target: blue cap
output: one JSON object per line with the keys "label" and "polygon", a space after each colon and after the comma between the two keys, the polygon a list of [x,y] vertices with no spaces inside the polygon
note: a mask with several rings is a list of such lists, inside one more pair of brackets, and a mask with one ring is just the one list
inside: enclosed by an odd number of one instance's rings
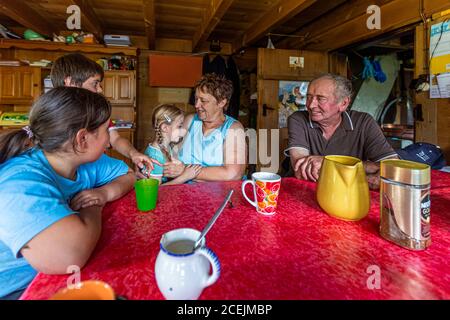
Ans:
{"label": "blue cap", "polygon": [[402,149],[396,151],[400,159],[412,161],[422,163],[429,165],[433,169],[440,169],[446,165],[446,162],[443,153],[439,147],[433,144],[427,143],[414,143]]}

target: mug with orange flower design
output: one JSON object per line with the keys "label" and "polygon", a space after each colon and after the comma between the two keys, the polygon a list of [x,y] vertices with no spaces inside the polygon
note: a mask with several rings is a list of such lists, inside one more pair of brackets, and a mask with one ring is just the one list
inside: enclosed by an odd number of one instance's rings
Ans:
{"label": "mug with orange flower design", "polygon": [[[268,172],[257,172],[252,174],[252,180],[247,180],[243,182],[242,187],[242,192],[245,199],[256,208],[257,212],[266,215],[270,215],[274,214],[276,210],[279,191],[281,183],[281,177],[276,174]],[[247,196],[245,192],[245,186],[249,183],[253,185],[253,189],[254,197],[255,201],[250,200]]]}

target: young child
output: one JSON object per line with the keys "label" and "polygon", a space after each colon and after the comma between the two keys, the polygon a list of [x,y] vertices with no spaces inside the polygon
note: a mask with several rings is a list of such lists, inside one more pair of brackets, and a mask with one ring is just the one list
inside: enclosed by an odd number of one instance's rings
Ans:
{"label": "young child", "polygon": [[[92,60],[81,54],[75,53],[71,53],[58,58],[54,63],[51,70],[51,77],[54,87],[59,87],[63,86],[84,88],[93,92],[100,93],[104,92],[101,85],[104,75],[102,67]],[[120,136],[118,132],[114,130],[114,126],[111,121],[109,126],[110,132],[110,144],[114,149],[124,156],[130,159],[139,168],[147,167],[152,169],[154,160],[137,151],[131,143],[126,139]],[[139,170],[137,170],[137,174],[140,175]]]}
{"label": "young child", "polygon": [[[172,147],[182,141],[187,131],[183,128],[184,114],[182,110],[171,104],[164,104],[155,108],[152,117],[152,121],[155,131],[155,140],[151,143],[150,143],[145,151],[145,154],[154,159],[155,159],[162,165],[167,162],[176,162],[177,160]],[[193,179],[201,172],[201,165],[192,165],[186,166],[183,172],[172,180],[167,181],[167,178],[163,177],[163,170],[162,166],[155,164],[153,170],[148,174],[152,177],[157,179],[165,185],[177,184],[181,184]]]}
{"label": "young child", "polygon": [[7,298],[18,297],[20,291],[26,288],[38,271],[50,274],[66,274],[68,266],[75,265],[83,267],[95,247],[101,232],[101,217],[102,207],[108,202],[117,199],[125,194],[133,187],[135,176],[125,163],[119,160],[110,158],[103,153],[109,142],[109,133],[108,129],[111,111],[111,106],[103,96],[81,88],[69,87],[58,87],[41,96],[34,104],[30,111],[30,126],[0,135],[0,297]]}

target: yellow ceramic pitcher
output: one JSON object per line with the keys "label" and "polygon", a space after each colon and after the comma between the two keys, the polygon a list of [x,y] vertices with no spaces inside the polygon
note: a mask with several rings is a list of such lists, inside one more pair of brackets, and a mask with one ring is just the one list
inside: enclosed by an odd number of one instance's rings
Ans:
{"label": "yellow ceramic pitcher", "polygon": [[325,156],[321,169],[317,187],[317,200],[321,208],[330,215],[345,220],[359,220],[365,217],[369,211],[370,203],[369,189],[362,161],[357,158],[346,156],[336,156]]}

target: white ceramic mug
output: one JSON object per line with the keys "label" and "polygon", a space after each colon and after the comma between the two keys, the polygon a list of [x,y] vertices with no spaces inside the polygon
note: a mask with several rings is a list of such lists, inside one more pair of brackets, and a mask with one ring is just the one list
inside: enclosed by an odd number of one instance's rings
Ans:
{"label": "white ceramic mug", "polygon": [[[194,243],[201,234],[198,230],[187,228],[173,230],[164,234],[161,239],[160,244],[160,251],[157,257],[155,265],[155,275],[157,284],[159,289],[165,298],[169,300],[193,300],[198,299],[204,288],[208,287],[216,282],[220,275],[220,263],[216,255],[209,248],[205,247],[205,239],[202,240],[201,244],[196,250],[192,251]],[[212,267],[212,273],[210,276],[210,263]]]}

